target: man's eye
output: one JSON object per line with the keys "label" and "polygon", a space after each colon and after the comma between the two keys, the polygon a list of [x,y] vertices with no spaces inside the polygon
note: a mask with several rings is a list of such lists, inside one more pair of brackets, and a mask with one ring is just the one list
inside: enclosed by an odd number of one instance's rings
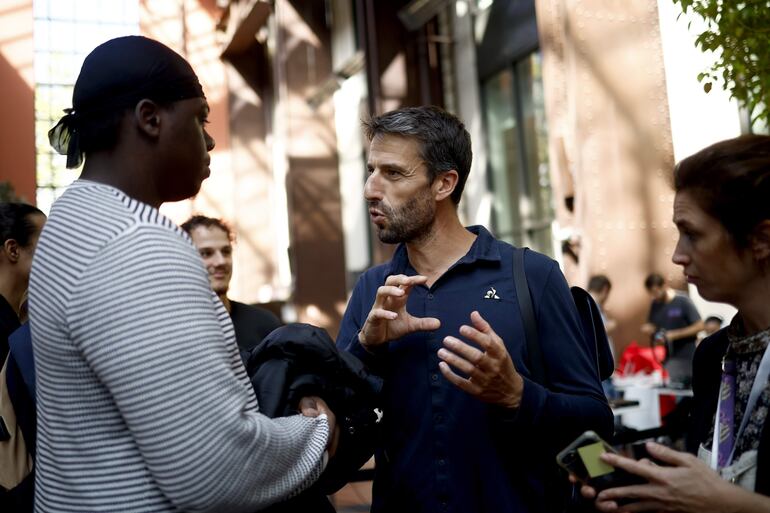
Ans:
{"label": "man's eye", "polygon": [[201,251],[198,253],[202,256],[200,257],[206,258],[210,257],[212,255],[211,251]]}

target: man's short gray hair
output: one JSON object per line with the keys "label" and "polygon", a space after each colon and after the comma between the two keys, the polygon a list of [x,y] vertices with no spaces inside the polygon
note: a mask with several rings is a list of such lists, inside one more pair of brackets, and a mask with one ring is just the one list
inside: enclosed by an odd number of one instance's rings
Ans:
{"label": "man's short gray hair", "polygon": [[454,169],[458,173],[459,179],[451,198],[455,204],[459,204],[470,169],[472,160],[472,152],[470,136],[463,123],[455,116],[436,106],[422,106],[397,109],[363,122],[365,133],[370,141],[380,134],[397,135],[417,139],[420,144],[420,155],[427,167],[431,183],[440,174]]}

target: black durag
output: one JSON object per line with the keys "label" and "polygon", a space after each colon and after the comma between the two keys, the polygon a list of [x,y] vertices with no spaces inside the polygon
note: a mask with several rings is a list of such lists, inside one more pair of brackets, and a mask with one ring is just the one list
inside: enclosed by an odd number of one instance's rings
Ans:
{"label": "black durag", "polygon": [[83,154],[80,143],[80,128],[91,121],[121,110],[134,107],[141,99],[148,99],[160,103],[168,103],[196,97],[206,98],[196,75],[189,63],[173,50],[159,42],[142,36],[127,36],[110,40],[97,47],[86,57],[74,87],[72,102],[72,108],[65,109],[66,114],[48,133],[50,143],[57,152],[67,156],[67,168],[76,168],[82,164]]}

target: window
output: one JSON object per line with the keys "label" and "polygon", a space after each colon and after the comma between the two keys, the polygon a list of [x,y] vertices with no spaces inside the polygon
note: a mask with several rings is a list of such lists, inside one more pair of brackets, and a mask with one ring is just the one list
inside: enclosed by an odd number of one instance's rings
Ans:
{"label": "window", "polygon": [[47,213],[52,203],[61,193],[81,172],[76,169],[65,169],[66,157],[57,154],[49,144],[47,133],[56,123],[63,114],[63,109],[71,107],[72,90],[85,56],[98,45],[111,38],[139,33],[139,0],[35,0],[33,4],[34,14],[35,76],[35,113],[37,205]]}
{"label": "window", "polygon": [[541,55],[535,52],[490,77],[483,85],[490,172],[490,187],[494,194],[493,221],[495,235],[518,246],[527,246],[549,255],[554,255],[552,225],[554,217],[547,151],[548,147],[541,69]]}

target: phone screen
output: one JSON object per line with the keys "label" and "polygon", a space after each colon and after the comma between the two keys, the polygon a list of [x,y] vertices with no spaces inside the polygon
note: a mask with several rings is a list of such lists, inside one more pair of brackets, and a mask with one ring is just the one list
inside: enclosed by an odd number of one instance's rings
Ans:
{"label": "phone screen", "polygon": [[604,443],[601,441],[577,448],[577,452],[589,478],[595,478],[612,473],[615,469],[610,465],[601,460],[599,457],[607,451]]}
{"label": "phone screen", "polygon": [[569,472],[575,475],[579,480],[592,486],[598,491],[607,488],[645,482],[641,478],[614,467],[601,460],[600,455],[609,452],[616,452],[612,447],[593,432],[586,432],[578,438],[557,456],[558,463]]}

